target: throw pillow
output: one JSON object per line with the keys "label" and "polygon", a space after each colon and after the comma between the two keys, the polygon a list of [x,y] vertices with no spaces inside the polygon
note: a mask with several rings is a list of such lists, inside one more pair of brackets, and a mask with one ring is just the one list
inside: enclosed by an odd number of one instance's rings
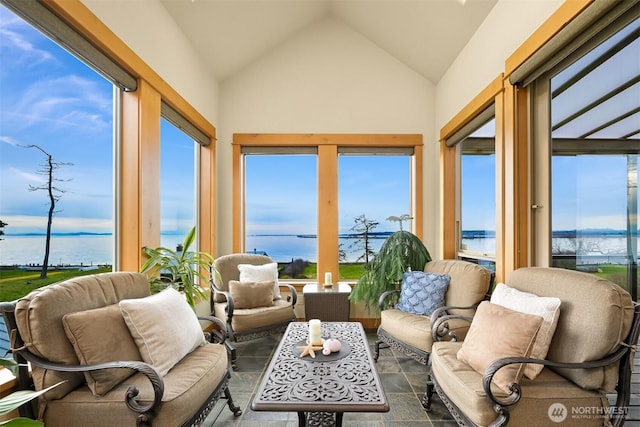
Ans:
{"label": "throw pillow", "polygon": [[[534,342],[530,357],[538,359],[545,359],[552,339],[557,326],[559,317],[561,300],[555,297],[541,297],[509,287],[502,283],[498,283],[491,297],[491,302],[526,314],[532,314],[542,316],[543,320],[542,324]],[[536,364],[527,364],[524,371],[524,375],[530,379],[534,379],[542,370],[545,366]]]}
{"label": "throw pillow", "polygon": [[[479,306],[474,316],[469,330],[456,357],[466,363],[479,373],[483,374],[486,367],[494,360],[506,357],[528,357],[534,340],[542,322],[542,317],[518,312],[484,300]],[[497,371],[493,378],[493,382],[505,392],[510,393],[509,383],[519,381],[523,373],[523,364],[512,364],[504,367]]]}
{"label": "throw pillow", "polygon": [[143,360],[156,368],[163,376],[186,355],[205,343],[203,331],[195,314],[186,301],[184,296],[172,288],[167,288],[161,292],[144,298],[121,300],[119,305],[126,324],[139,350]]}
{"label": "throw pillow", "polygon": [[260,265],[246,264],[238,264],[239,276],[239,282],[255,282],[274,281],[274,292],[273,290],[274,299],[281,299],[280,289],[278,283],[278,270],[277,263],[274,262]]}
{"label": "throw pillow", "polygon": [[274,281],[252,282],[242,282],[233,280],[229,280],[229,291],[234,303],[234,308],[239,309],[247,309],[260,307],[273,306],[273,299]]}
{"label": "throw pillow", "polygon": [[[118,304],[114,304],[106,307],[67,314],[63,316],[62,321],[65,332],[74,349],[80,364],[86,365],[117,361],[142,361],[140,353],[125,323]],[[97,396],[102,396],[137,371],[126,368],[115,368],[84,372],[87,384],[93,394]]]}
{"label": "throw pillow", "polygon": [[444,305],[446,292],[448,288],[451,276],[417,271],[411,271],[403,273],[399,302],[396,306],[397,309],[405,312],[428,316],[430,316],[435,309]]}

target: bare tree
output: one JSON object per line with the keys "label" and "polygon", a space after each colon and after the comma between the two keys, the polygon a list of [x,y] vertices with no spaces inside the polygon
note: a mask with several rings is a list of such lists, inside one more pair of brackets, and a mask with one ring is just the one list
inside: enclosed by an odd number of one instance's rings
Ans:
{"label": "bare tree", "polygon": [[349,229],[355,232],[356,240],[350,245],[350,249],[354,247],[359,251],[363,251],[363,255],[359,256],[356,261],[360,261],[364,260],[365,264],[369,262],[369,257],[375,255],[375,252],[371,249],[370,240],[371,239],[370,232],[378,226],[379,222],[367,219],[364,213],[354,219],[355,224]]}
{"label": "bare tree", "polygon": [[3,236],[5,234],[3,228],[7,226],[8,224],[1,220],[0,220],[0,240],[4,240],[1,236]]}
{"label": "bare tree", "polygon": [[54,172],[62,166],[69,166],[74,164],[63,162],[55,162],[52,155],[39,146],[34,144],[21,147],[26,148],[33,148],[42,152],[46,157],[46,162],[37,173],[47,177],[46,183],[38,186],[29,185],[29,191],[46,190],[48,195],[49,205],[44,257],[40,278],[43,279],[47,277],[49,258],[52,223],[56,205],[61,197],[66,191],[56,186],[54,182],[64,182],[70,180],[63,180],[55,177]]}

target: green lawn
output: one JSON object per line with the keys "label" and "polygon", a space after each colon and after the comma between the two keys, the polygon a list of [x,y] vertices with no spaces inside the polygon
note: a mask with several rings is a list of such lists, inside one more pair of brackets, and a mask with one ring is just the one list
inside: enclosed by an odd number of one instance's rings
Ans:
{"label": "green lawn", "polygon": [[[33,290],[49,284],[79,276],[107,272],[111,271],[111,267],[106,267],[100,269],[88,271],[68,270],[53,270],[48,272],[48,277],[45,279],[39,279],[40,271],[26,271],[18,269],[0,270],[0,301],[12,301],[26,295]],[[363,272],[363,264],[343,264],[340,268],[340,280],[357,280]],[[317,280],[317,264],[313,263],[306,267],[300,279],[308,278],[309,279]],[[278,267],[282,267],[286,264],[282,264]]]}
{"label": "green lawn", "polygon": [[18,269],[4,270],[0,270],[0,301],[12,301],[21,297],[27,294],[33,290],[52,283],[78,276],[107,272],[111,271],[111,267],[99,268],[101,269],[87,271],[69,270],[55,270],[49,271],[46,279],[39,279],[40,271],[26,271]]}

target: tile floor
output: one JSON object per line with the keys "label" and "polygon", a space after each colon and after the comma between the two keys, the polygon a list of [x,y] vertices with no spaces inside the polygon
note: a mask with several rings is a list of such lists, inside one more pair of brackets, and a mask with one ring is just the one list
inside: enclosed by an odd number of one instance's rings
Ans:
{"label": "tile floor", "polygon": [[[420,401],[426,386],[427,368],[391,349],[382,349],[376,366],[391,408],[389,413],[344,413],[343,427],[409,427],[416,426],[439,427],[453,427],[457,425],[436,395],[432,407],[432,411],[428,414],[423,410]],[[262,375],[279,341],[280,336],[273,336],[236,344],[238,355],[238,371],[233,372],[230,384],[230,389],[236,404],[242,408],[243,414],[239,417],[234,417],[224,402],[219,402],[205,423],[204,427],[297,427],[298,421],[296,412],[256,412],[251,410],[250,404]],[[632,393],[628,418],[625,427],[640,427],[640,355],[636,355],[634,373],[632,379]],[[367,333],[372,355],[375,338],[375,332]]]}

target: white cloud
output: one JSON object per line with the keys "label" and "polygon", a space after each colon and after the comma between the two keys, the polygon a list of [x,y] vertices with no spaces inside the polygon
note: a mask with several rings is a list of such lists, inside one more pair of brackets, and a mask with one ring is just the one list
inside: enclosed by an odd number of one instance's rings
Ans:
{"label": "white cloud", "polygon": [[10,136],[6,136],[0,135],[0,142],[2,142],[12,146],[16,146],[20,144],[16,139]]}
{"label": "white cloud", "polygon": [[8,171],[15,176],[23,179],[30,182],[34,182],[38,184],[46,183],[46,179],[44,177],[32,172],[28,172],[18,169],[14,167],[8,167]]}

